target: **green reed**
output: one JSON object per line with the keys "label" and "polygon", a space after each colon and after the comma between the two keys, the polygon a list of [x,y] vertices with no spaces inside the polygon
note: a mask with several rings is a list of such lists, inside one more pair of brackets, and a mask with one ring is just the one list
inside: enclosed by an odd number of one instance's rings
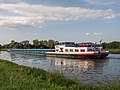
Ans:
{"label": "green reed", "polygon": [[110,53],[116,54],[120,54],[120,49],[109,49]]}

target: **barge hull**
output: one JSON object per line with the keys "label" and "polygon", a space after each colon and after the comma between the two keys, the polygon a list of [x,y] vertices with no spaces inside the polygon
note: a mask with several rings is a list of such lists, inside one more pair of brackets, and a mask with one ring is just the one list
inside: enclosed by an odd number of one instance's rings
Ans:
{"label": "barge hull", "polygon": [[87,55],[83,54],[85,55],[81,54],[54,54],[46,53],[46,56],[50,57],[54,57],[65,58],[73,58],[80,59],[83,58],[81,59],[85,58],[96,59],[102,58],[105,58],[109,55],[107,54],[85,54]]}

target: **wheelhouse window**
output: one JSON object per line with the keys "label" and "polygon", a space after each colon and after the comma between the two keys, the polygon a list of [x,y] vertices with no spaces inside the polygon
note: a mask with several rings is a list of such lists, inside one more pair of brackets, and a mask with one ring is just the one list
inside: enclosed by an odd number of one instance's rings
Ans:
{"label": "wheelhouse window", "polygon": [[70,49],[70,52],[73,52],[73,49]]}
{"label": "wheelhouse window", "polygon": [[84,52],[85,52],[85,49],[82,49],[79,51]]}
{"label": "wheelhouse window", "polygon": [[75,52],[79,52],[79,50],[77,49],[75,49]]}

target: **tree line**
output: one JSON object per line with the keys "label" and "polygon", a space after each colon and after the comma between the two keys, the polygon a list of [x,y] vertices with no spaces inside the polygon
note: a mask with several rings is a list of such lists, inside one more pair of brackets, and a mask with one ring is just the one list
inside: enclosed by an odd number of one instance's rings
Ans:
{"label": "tree line", "polygon": [[30,43],[29,40],[25,40],[20,42],[17,42],[13,40],[11,40],[11,42],[7,44],[1,45],[0,43],[0,49],[45,49],[54,48],[55,44],[59,41],[51,40],[41,40],[35,39],[34,41],[33,39],[33,44]]}
{"label": "tree line", "polygon": [[120,42],[118,41],[115,41],[107,43],[105,42],[101,44],[104,49],[120,49]]}
{"label": "tree line", "polygon": [[[11,42],[7,44],[1,45],[0,43],[0,49],[47,49],[54,48],[55,44],[58,43],[59,43],[59,41],[51,40],[41,40],[35,39],[34,41],[33,39],[33,44],[31,44],[28,40],[20,41],[22,42],[17,42],[13,40],[11,40]],[[120,42],[118,41],[112,41],[114,42],[105,43],[107,42],[101,43],[101,44],[104,49],[120,49]]]}

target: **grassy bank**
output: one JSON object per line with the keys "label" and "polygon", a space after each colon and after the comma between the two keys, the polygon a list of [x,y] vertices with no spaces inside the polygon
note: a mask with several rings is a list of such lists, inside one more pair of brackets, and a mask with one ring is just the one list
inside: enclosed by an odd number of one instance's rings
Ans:
{"label": "grassy bank", "polygon": [[115,54],[120,54],[120,49],[109,49],[110,53]]}
{"label": "grassy bank", "polygon": [[32,68],[24,66],[20,66],[16,64],[6,61],[0,60],[0,90],[120,90],[120,84],[118,83],[109,84],[99,85],[85,85],[69,79],[67,79],[62,75],[58,73],[55,73],[53,74],[40,69]]}
{"label": "grassy bank", "polygon": [[7,51],[9,49],[0,49],[0,51]]}

